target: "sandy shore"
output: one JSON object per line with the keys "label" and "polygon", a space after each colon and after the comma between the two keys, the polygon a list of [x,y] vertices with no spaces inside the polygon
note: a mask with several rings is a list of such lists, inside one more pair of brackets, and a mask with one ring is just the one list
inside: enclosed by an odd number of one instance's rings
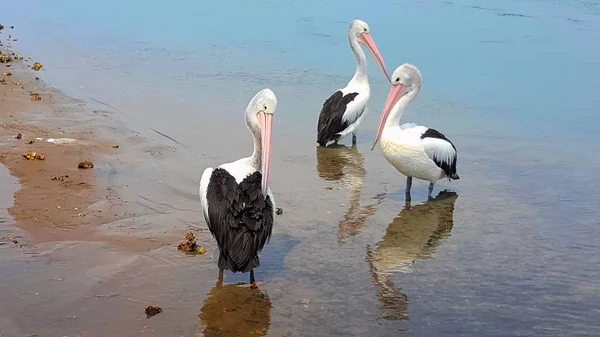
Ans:
{"label": "sandy shore", "polygon": [[[87,160],[93,162],[101,160],[102,156],[117,151],[112,145],[95,138],[93,133],[73,130],[73,125],[58,123],[55,117],[68,114],[78,107],[76,102],[45,86],[36,78],[38,74],[31,67],[32,62],[24,60],[2,64],[2,83],[0,83],[0,117],[2,121],[0,128],[0,162],[8,168],[11,174],[19,179],[21,187],[14,195],[14,206],[9,209],[9,214],[15,219],[18,226],[30,234],[34,241],[79,240],[89,236],[94,225],[113,220],[115,216],[109,209],[90,210],[89,207],[101,200],[109,198],[109,192],[95,187],[94,169],[78,169],[78,163]],[[44,154],[45,160],[27,160],[23,154],[32,152]],[[42,100],[34,100],[36,92]],[[4,54],[13,54],[5,49]]]}
{"label": "sandy shore", "polygon": [[[38,77],[45,69],[32,70],[33,60],[19,60],[20,57],[5,47],[0,47],[3,55],[12,57],[12,62],[0,63],[0,121],[0,163],[6,166],[12,175],[18,178],[21,187],[14,195],[14,205],[8,209],[18,227],[28,233],[29,237],[23,240],[33,244],[42,242],[71,240],[80,241],[103,241],[127,250],[144,250],[173,243],[174,237],[154,238],[144,240],[119,233],[114,234],[96,231],[103,224],[108,224],[132,214],[118,195],[118,190],[97,173],[101,167],[120,154],[121,150],[117,144],[99,138],[94,131],[103,126],[95,124],[85,103],[69,97],[44,83]],[[44,154],[44,160],[28,160],[22,155],[31,152]],[[77,168],[81,161],[91,161],[95,167],[87,169]]]}

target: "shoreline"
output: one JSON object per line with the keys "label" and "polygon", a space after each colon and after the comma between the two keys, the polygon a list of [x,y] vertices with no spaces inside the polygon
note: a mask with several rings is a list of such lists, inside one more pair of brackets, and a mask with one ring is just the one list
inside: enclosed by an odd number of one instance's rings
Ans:
{"label": "shoreline", "polygon": [[[119,195],[118,189],[105,179],[103,171],[120,152],[119,146],[97,135],[100,126],[94,124],[93,116],[85,115],[87,104],[63,93],[59,90],[43,83],[39,76],[44,69],[34,70],[30,59],[16,60],[0,65],[0,107],[0,161],[19,182],[19,189],[14,193],[13,204],[8,210],[17,227],[27,233],[28,237],[22,239],[29,244],[57,241],[80,241],[103,242],[110,246],[126,250],[143,251],[174,243],[178,238],[168,235],[163,238],[141,238],[121,233],[107,233],[100,227],[132,215]],[[30,152],[43,153],[45,158],[41,160],[28,160],[22,155]],[[84,169],[78,168],[78,163],[88,160],[94,164],[94,168]],[[3,45],[0,50],[4,55],[17,56],[14,50]],[[39,96],[42,100],[37,100],[34,96]]]}

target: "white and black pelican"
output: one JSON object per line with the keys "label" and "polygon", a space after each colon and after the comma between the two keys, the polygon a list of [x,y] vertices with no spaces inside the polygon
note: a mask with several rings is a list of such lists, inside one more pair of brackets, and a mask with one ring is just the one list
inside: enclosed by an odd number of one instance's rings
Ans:
{"label": "white and black pelican", "polygon": [[455,180],[459,178],[456,167],[457,163],[457,152],[453,143],[437,130],[412,123],[399,124],[403,112],[407,106],[419,93],[421,86],[421,73],[415,65],[403,64],[394,71],[392,77],[392,86],[381,115],[375,140],[371,148],[372,151],[379,140],[383,154],[387,161],[401,173],[407,177],[405,191],[407,200],[410,200],[410,191],[413,177],[424,180],[429,181],[428,199],[430,198],[435,184],[439,179],[446,178]]}
{"label": "white and black pelican", "polygon": [[385,67],[383,59],[377,48],[375,43],[370,34],[369,26],[366,22],[359,20],[355,20],[350,23],[348,34],[349,43],[357,61],[357,67],[354,76],[345,88],[335,91],[324,103],[319,116],[317,142],[321,146],[326,146],[328,142],[332,141],[337,142],[346,136],[352,134],[352,145],[356,145],[356,133],[358,127],[364,119],[364,112],[370,96],[370,88],[367,74],[365,54],[359,44],[365,45],[369,50],[389,81],[390,78]]}
{"label": "white and black pelican", "polygon": [[210,231],[216,240],[220,252],[218,262],[220,280],[222,280],[224,268],[233,272],[250,272],[250,283],[255,288],[254,268],[259,266],[259,253],[270,238],[275,216],[275,201],[268,185],[271,150],[271,132],[273,115],[277,106],[277,98],[271,89],[263,89],[252,98],[245,111],[245,121],[254,138],[254,151],[251,156],[221,165],[215,169],[207,168],[202,174],[199,191],[204,217]]}

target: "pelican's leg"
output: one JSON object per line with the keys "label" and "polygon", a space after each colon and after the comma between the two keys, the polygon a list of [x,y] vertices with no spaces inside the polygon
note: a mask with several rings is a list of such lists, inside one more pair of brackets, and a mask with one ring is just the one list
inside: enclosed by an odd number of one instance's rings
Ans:
{"label": "pelican's leg", "polygon": [[260,282],[257,283],[255,279],[254,270],[251,270],[250,273],[250,287],[253,288],[258,288],[258,285],[262,283]]}
{"label": "pelican's leg", "polygon": [[407,177],[406,181],[405,194],[406,201],[410,201],[411,200],[410,189],[411,191],[412,181],[412,177]]}
{"label": "pelican's leg", "polygon": [[430,182],[428,192],[428,199],[431,198],[432,193],[433,191],[434,185],[435,184]]}
{"label": "pelican's leg", "polygon": [[352,146],[356,146],[357,138],[355,134],[353,132],[352,137]]}
{"label": "pelican's leg", "polygon": [[219,269],[218,282],[221,283],[223,282],[223,276],[224,278],[223,273],[224,273],[223,269]]}

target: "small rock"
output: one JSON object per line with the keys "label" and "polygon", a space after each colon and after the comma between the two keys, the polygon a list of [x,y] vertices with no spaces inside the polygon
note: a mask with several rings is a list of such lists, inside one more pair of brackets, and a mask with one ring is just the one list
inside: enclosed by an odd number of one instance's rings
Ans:
{"label": "small rock", "polygon": [[12,73],[10,72],[4,72],[3,75],[9,77],[7,76],[12,76]]}
{"label": "small rock", "polygon": [[281,215],[283,213],[283,209],[281,208],[276,208],[276,215]]}
{"label": "small rock", "polygon": [[33,139],[28,139],[26,142],[26,144],[32,144],[36,141]]}
{"label": "small rock", "polygon": [[120,148],[119,147],[119,145],[113,145],[112,147],[116,149]]}
{"label": "small rock", "polygon": [[15,138],[18,139],[22,139],[22,134],[20,133],[19,132]]}
{"label": "small rock", "polygon": [[162,308],[149,305],[145,308],[145,312],[148,318],[152,317],[162,312]]}
{"label": "small rock", "polygon": [[327,190],[331,190],[334,188],[332,187],[326,187]]}
{"label": "small rock", "polygon": [[89,169],[94,167],[94,164],[92,162],[85,160],[87,161],[83,161],[78,164],[78,168],[81,169]]}

